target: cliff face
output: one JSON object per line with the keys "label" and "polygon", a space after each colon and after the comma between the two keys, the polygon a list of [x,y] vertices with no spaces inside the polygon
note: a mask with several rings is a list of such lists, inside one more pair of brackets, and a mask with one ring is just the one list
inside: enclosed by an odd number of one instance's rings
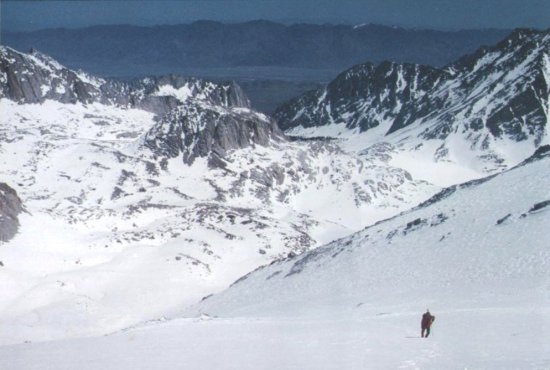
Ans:
{"label": "cliff face", "polygon": [[19,225],[18,215],[22,212],[23,208],[21,201],[14,189],[4,183],[0,183],[0,242],[6,242],[13,238],[18,231]]}
{"label": "cliff face", "polygon": [[33,50],[28,54],[21,53],[7,47],[0,47],[0,77],[1,87],[0,96],[22,103],[40,103],[47,99],[51,99],[65,103],[74,103],[78,102],[89,103],[100,100],[100,86],[104,84],[105,80],[94,78],[83,73],[76,72],[65,68],[51,58]]}
{"label": "cliff face", "polygon": [[245,108],[236,108],[215,106],[197,103],[180,107],[162,118],[146,135],[144,144],[159,156],[176,157],[181,154],[185,163],[190,164],[198,157],[209,157],[211,165],[220,164],[218,160],[225,157],[227,151],[257,145],[267,146],[271,140],[284,140],[284,136],[274,121],[266,116]]}

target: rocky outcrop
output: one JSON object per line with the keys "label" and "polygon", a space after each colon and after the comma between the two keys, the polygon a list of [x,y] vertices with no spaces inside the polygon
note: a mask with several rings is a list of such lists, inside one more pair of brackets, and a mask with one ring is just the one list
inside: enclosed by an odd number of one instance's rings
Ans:
{"label": "rocky outcrop", "polygon": [[144,96],[159,96],[169,94],[185,102],[185,97],[208,101],[211,104],[226,107],[237,107],[250,108],[250,101],[239,85],[232,81],[221,83],[213,83],[205,80],[193,78],[187,78],[177,75],[172,74],[170,75],[155,77],[150,77],[137,80],[130,84],[132,90],[142,92]]}
{"label": "rocky outcrop", "polygon": [[471,132],[471,137],[478,136],[475,145],[481,146],[488,135],[497,138],[507,137],[519,142],[531,137],[537,145],[541,143],[547,123],[549,97],[550,55],[550,31],[517,30],[493,48],[482,48],[475,53],[441,69],[418,65],[385,62],[375,65],[368,63],[356,66],[342,73],[324,88],[310,92],[286,103],[276,110],[275,116],[281,128],[287,130],[297,127],[307,127],[337,124],[344,124],[347,128],[363,132],[378,126],[386,135],[414,124],[425,125],[422,137],[426,139],[436,138],[445,139],[452,131]]}
{"label": "rocky outcrop", "polygon": [[100,97],[99,87],[106,81],[91,77],[83,73],[77,73],[65,68],[54,60],[34,50],[27,54],[20,53],[10,48],[0,47],[0,97],[6,97],[17,102],[28,103],[40,103],[47,99],[51,99],[65,103],[81,102],[86,103],[92,102]]}
{"label": "rocky outcrop", "polygon": [[18,231],[19,225],[18,215],[24,210],[20,199],[14,189],[4,183],[0,183],[0,242],[6,242],[13,238]]}
{"label": "rocky outcrop", "polygon": [[144,145],[160,156],[175,157],[182,155],[184,163],[191,164],[198,157],[209,157],[209,163],[215,167],[223,165],[219,160],[224,158],[228,151],[258,145],[266,146],[273,140],[284,140],[284,136],[274,121],[264,115],[245,108],[236,108],[215,106],[207,104],[196,103],[182,106],[163,117],[147,134],[144,139]]}

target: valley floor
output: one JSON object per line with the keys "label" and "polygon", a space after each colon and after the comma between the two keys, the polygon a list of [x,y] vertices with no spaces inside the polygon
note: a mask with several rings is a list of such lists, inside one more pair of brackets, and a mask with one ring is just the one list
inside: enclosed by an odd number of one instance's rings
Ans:
{"label": "valley floor", "polygon": [[0,368],[13,370],[50,369],[116,369],[133,369],[310,369],[550,369],[550,352],[547,347],[550,340],[550,307],[528,307],[463,308],[448,310],[431,310],[437,317],[429,339],[420,338],[419,318],[422,312],[412,312],[396,306],[376,309],[357,307],[354,313],[343,317],[307,318],[212,318],[208,317],[181,319],[152,323],[106,336],[37,343],[0,346]]}

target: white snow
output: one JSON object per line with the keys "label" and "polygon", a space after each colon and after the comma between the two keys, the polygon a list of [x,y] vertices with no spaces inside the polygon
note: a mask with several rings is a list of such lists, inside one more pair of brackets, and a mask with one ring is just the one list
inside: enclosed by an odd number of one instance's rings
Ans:
{"label": "white snow", "polygon": [[550,312],[535,308],[531,311],[496,309],[439,311],[440,322],[436,321],[431,339],[419,339],[418,312],[393,313],[365,315],[362,319],[337,317],[332,320],[256,319],[181,319],[166,323],[152,323],[144,327],[104,337],[0,347],[0,354],[13,370],[56,369],[117,369],[172,369],[182,367],[196,369],[335,369],[519,369],[544,369],[550,365],[549,356],[543,356],[549,327],[545,318]]}
{"label": "white snow", "polygon": [[[537,212],[529,212],[533,205],[550,199],[550,159],[547,158],[499,175],[478,185],[460,188],[446,198],[429,206],[413,210],[291,260],[278,263],[261,270],[222,294],[199,305],[198,311],[212,315],[234,316],[263,315],[304,315],[308,317],[330,315],[335,311],[353,311],[356,304],[380,305],[409,304],[420,300],[428,305],[447,306],[469,305],[490,306],[497,303],[516,306],[538,299],[541,304],[549,304],[550,252],[547,248],[548,237],[543,226],[550,218],[550,209],[545,208]],[[280,273],[268,279],[276,270]],[[508,215],[507,219],[497,223]]]}
{"label": "white snow", "polygon": [[193,93],[188,85],[182,86],[181,88],[177,89],[170,85],[161,85],[158,90],[152,95],[163,96],[172,96],[183,102],[184,102],[188,99],[193,96]]}
{"label": "white snow", "polygon": [[46,95],[51,89],[51,87],[47,85],[44,85],[40,86],[41,93],[42,95]]}
{"label": "white snow", "polygon": [[55,91],[56,91],[57,94],[64,94],[66,91],[65,87],[62,85],[58,85],[60,86],[57,86]]}
{"label": "white snow", "polygon": [[[391,164],[405,169],[419,180],[425,180],[440,186],[444,186],[492,174],[514,166],[530,155],[537,147],[549,141],[547,127],[529,126],[530,113],[516,118],[525,126],[523,133],[505,132],[497,136],[489,130],[489,118],[506,107],[515,98],[528,87],[533,91],[547,119],[550,102],[548,92],[540,94],[539,89],[534,89],[533,82],[536,77],[549,81],[548,36],[538,35],[536,44],[527,53],[521,45],[509,46],[506,50],[488,52],[479,58],[474,65],[463,70],[447,69],[452,74],[452,78],[436,80],[430,88],[418,91],[418,73],[410,80],[413,98],[411,104],[425,104],[420,97],[426,94],[442,103],[441,109],[423,114],[406,127],[389,134],[389,130],[405,105],[398,99],[396,104],[378,103],[387,100],[389,89],[381,91],[379,96],[363,96],[351,97],[349,102],[335,106],[329,104],[338,104],[326,99],[326,89],[317,91],[321,98],[308,106],[297,106],[298,115],[305,117],[320,115],[321,110],[339,111],[323,121],[323,126],[306,128],[298,126],[286,131],[289,135],[306,137],[325,136],[340,139],[339,143],[347,152],[360,153],[382,142],[388,143],[397,149],[391,153]],[[387,70],[388,76],[397,72],[396,92],[407,88],[401,65],[393,65]],[[357,133],[359,123],[379,123],[365,132]],[[357,66],[347,71],[349,78],[361,71]]]}
{"label": "white snow", "polygon": [[311,137],[329,137],[336,138],[342,136],[342,135],[351,136],[350,130],[346,127],[345,123],[341,122],[342,123],[334,123],[334,124],[315,127],[310,127],[306,128],[302,126],[298,126],[293,128],[286,131],[286,134],[290,136]]}
{"label": "white snow", "polygon": [[75,73],[80,80],[95,87],[99,89],[101,85],[105,84],[105,80],[94,76],[92,76],[85,72],[80,70],[76,72]]}
{"label": "white snow", "polygon": [[[181,367],[203,369],[360,369],[368,368],[423,369],[542,369],[550,367],[550,354],[547,349],[550,330],[550,257],[545,226],[550,220],[550,209],[529,212],[534,203],[550,199],[550,160],[546,158],[503,174],[483,183],[460,189],[443,200],[381,223],[310,253],[260,269],[221,294],[209,298],[183,314],[174,312],[171,319],[161,318],[105,336],[0,346],[0,357],[14,369],[171,369]],[[420,316],[428,307],[436,317],[430,338],[420,339]],[[429,220],[427,225],[407,226],[416,218]],[[508,214],[509,218],[497,226],[497,221]],[[440,223],[439,213],[448,217]]]}

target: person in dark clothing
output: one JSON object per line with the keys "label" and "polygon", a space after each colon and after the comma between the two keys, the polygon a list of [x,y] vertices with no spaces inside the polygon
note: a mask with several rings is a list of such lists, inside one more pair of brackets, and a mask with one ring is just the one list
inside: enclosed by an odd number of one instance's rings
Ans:
{"label": "person in dark clothing", "polygon": [[431,314],[428,309],[425,314],[423,314],[421,322],[421,337],[426,339],[429,335],[431,326],[435,319],[435,316],[431,315]]}

